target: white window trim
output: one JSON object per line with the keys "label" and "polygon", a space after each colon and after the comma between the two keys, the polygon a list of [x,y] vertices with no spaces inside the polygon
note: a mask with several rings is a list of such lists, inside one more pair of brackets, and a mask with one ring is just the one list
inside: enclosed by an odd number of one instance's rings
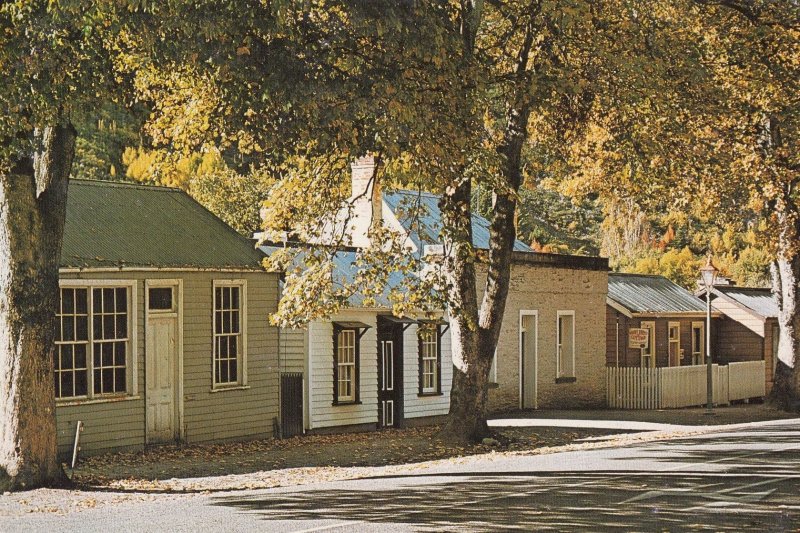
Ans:
{"label": "white window trim", "polygon": [[[211,306],[212,325],[211,330],[211,373],[212,391],[235,390],[241,390],[247,387],[247,347],[248,343],[247,328],[248,319],[247,306],[247,281],[244,279],[234,279],[230,280],[216,279],[212,281]],[[237,286],[240,288],[240,326],[242,342],[238,365],[241,373],[240,379],[234,383],[227,383],[217,384],[215,380],[215,340],[216,324],[216,289],[219,287],[230,287]]]}
{"label": "white window trim", "polygon": [[694,330],[699,329],[701,333],[700,344],[700,360],[696,365],[702,365],[705,363],[706,351],[706,335],[705,331],[706,323],[703,321],[693,321],[691,326],[692,332],[691,344],[690,347],[692,351],[692,364],[695,365],[694,335]]}
{"label": "white window trim", "polygon": [[[682,358],[681,355],[681,323],[678,321],[669,321],[667,325],[668,326],[667,331],[668,349],[667,353],[668,357],[668,366],[673,366],[672,361],[670,354],[673,344],[677,344],[677,365],[674,366],[680,366]],[[677,339],[672,339],[670,336],[670,332],[672,328],[677,328]]]}
{"label": "white window trim", "polygon": [[[640,329],[649,329],[650,332],[649,337],[649,355],[651,359],[651,364],[646,368],[654,368],[656,365],[656,325],[655,321],[640,321]],[[640,348],[640,367],[644,367],[643,362],[645,355],[644,348]]]}
{"label": "white window trim", "polygon": [[[358,337],[358,330],[350,328],[343,328],[337,334],[337,345],[336,358],[337,370],[336,397],[337,403],[345,404],[356,402],[356,372],[358,344],[360,341]],[[344,337],[344,333],[352,334],[352,338],[353,362],[342,363],[339,358],[339,353],[343,347],[350,347],[350,345],[343,345],[341,341]],[[342,367],[351,367],[350,380],[351,394],[346,396],[340,394],[339,382],[342,382]]]}
{"label": "white window trim", "polygon": [[[577,371],[575,361],[575,355],[576,351],[575,338],[576,322],[574,310],[557,310],[556,329],[556,378],[572,378],[577,377]],[[560,320],[562,316],[572,316],[572,375],[563,375],[561,368],[561,357],[559,340],[560,334]]]}
{"label": "white window trim", "polygon": [[[423,352],[420,356],[422,366],[421,373],[423,382],[421,389],[423,394],[432,394],[440,392],[437,386],[439,382],[438,373],[438,355],[441,349],[440,344],[441,340],[439,332],[439,326],[435,326],[435,329],[428,330],[423,332],[422,342]],[[432,373],[429,373],[433,382],[431,387],[425,387],[425,365],[426,361],[432,361]],[[432,357],[425,355],[425,346],[432,346],[434,351]],[[428,335],[432,335],[433,341],[430,341]]]}
{"label": "white window trim", "polygon": [[[93,390],[93,370],[87,371],[91,374],[87,377],[87,388],[88,396],[78,397],[56,398],[56,403],[63,406],[87,403],[100,403],[117,401],[121,398],[138,397],[138,322],[137,306],[138,300],[137,290],[138,284],[137,280],[126,279],[122,280],[100,279],[59,279],[59,288],[85,288],[89,291],[87,305],[89,312],[89,328],[92,328],[93,301],[90,289],[98,287],[126,287],[129,291],[128,297],[129,309],[128,325],[130,353],[128,368],[130,375],[128,379],[128,391],[123,394],[115,394],[95,396]],[[92,358],[91,346],[87,353],[87,364],[89,363],[88,359]],[[90,333],[90,346],[92,336]]]}

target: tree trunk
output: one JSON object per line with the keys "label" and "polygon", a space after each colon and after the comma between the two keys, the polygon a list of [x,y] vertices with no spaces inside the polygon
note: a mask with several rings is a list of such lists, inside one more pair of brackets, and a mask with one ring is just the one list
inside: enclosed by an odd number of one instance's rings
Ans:
{"label": "tree trunk", "polygon": [[58,284],[58,271],[66,209],[67,184],[75,146],[75,132],[71,125],[44,128],[40,136],[40,149],[34,156],[18,163],[7,172],[0,172],[0,490],[17,490],[59,484],[66,479],[57,459],[53,363],[57,325],[55,315],[59,299]]}
{"label": "tree trunk", "polygon": [[477,440],[488,432],[486,421],[486,389],[489,367],[479,356],[478,329],[478,308],[476,286],[475,255],[473,246],[470,203],[471,195],[471,184],[468,178],[462,177],[456,185],[444,193],[440,206],[443,223],[443,239],[445,251],[445,269],[450,291],[450,327],[452,343],[453,375],[448,421],[442,434],[449,439],[464,442]]}
{"label": "tree trunk", "polygon": [[773,291],[778,305],[779,341],[773,387],[770,396],[770,401],[780,408],[788,410],[800,410],[800,372],[798,372],[798,360],[800,352],[800,305],[798,305],[798,283],[800,283],[800,255],[796,252],[791,257],[781,256],[771,265]]}

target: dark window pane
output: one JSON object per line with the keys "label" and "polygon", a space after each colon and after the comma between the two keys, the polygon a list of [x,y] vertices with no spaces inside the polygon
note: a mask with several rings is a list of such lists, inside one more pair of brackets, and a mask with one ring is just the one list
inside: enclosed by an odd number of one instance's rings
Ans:
{"label": "dark window pane", "polygon": [[239,312],[237,311],[233,311],[230,313],[231,317],[231,332],[234,333],[238,333],[240,332],[239,321]]}
{"label": "dark window pane", "polygon": [[88,316],[75,316],[76,334],[76,340],[88,340]]}
{"label": "dark window pane", "polygon": [[88,375],[88,371],[84,370],[75,373],[75,396],[86,396],[88,393],[87,379]]}
{"label": "dark window pane", "polygon": [[69,397],[79,395],[74,391],[73,372],[62,372],[61,375],[61,389],[62,397]]}
{"label": "dark window pane", "polygon": [[75,289],[75,298],[76,308],[75,310],[77,314],[85,314],[88,312],[87,307],[87,289]]}
{"label": "dark window pane", "polygon": [[126,372],[124,368],[115,369],[115,373],[114,392],[124,392],[126,389]]}
{"label": "dark window pane", "polygon": [[114,364],[117,366],[124,366],[126,359],[126,342],[118,342],[114,344]]}
{"label": "dark window pane", "polygon": [[223,288],[223,309],[230,309],[230,288],[226,287],[227,288]]}
{"label": "dark window pane", "polygon": [[214,366],[214,381],[219,384],[221,375],[220,366],[220,362],[218,361],[217,360]]}
{"label": "dark window pane", "polygon": [[159,287],[157,288],[150,288],[148,296],[148,305],[150,310],[171,310],[173,307],[173,291],[171,287]]}
{"label": "dark window pane", "polygon": [[102,288],[103,294],[103,306],[102,310],[104,313],[113,312],[115,308],[114,305],[114,289],[110,288]]}
{"label": "dark window pane", "polygon": [[54,372],[53,376],[54,376],[55,397],[59,399],[62,395],[60,385],[60,373],[58,372]]}
{"label": "dark window pane", "polygon": [[61,314],[74,314],[74,289],[61,289]]}
{"label": "dark window pane", "polygon": [[116,299],[115,297],[116,304],[116,312],[123,312],[127,311],[127,288],[116,288]]}
{"label": "dark window pane", "polygon": [[76,369],[84,369],[87,367],[86,362],[86,351],[87,345],[82,344],[80,345],[74,345],[74,365]]}
{"label": "dark window pane", "polygon": [[215,291],[215,299],[214,304],[215,310],[219,310],[221,308],[222,300],[222,288],[216,288]]}
{"label": "dark window pane", "polygon": [[59,369],[70,369],[74,368],[73,363],[73,347],[70,345],[59,345],[60,351],[60,362]]}
{"label": "dark window pane", "polygon": [[239,295],[240,289],[237,287],[233,287],[232,289],[231,287],[232,297],[232,306],[230,306],[234,309],[239,309]]}
{"label": "dark window pane", "polygon": [[228,344],[227,340],[229,340],[225,337],[220,337],[219,340],[219,351],[218,353],[220,358],[226,358],[228,355]]}
{"label": "dark window pane", "polygon": [[113,343],[102,343],[102,366],[109,366],[113,365]]}
{"label": "dark window pane", "polygon": [[220,367],[220,382],[223,383],[227,383],[229,380],[229,369],[226,361],[222,361]]}
{"label": "dark window pane", "polygon": [[104,393],[113,392],[114,390],[114,368],[107,368],[102,370],[102,380],[103,384],[102,389]]}
{"label": "dark window pane", "polygon": [[231,333],[232,329],[231,324],[231,313],[229,312],[225,312],[223,316],[223,333]]}
{"label": "dark window pane", "polygon": [[102,312],[102,289],[93,289],[93,309],[94,313]]}
{"label": "dark window pane", "polygon": [[232,357],[237,356],[239,352],[238,351],[238,338],[236,337],[230,337],[229,340],[229,355]]}
{"label": "dark window pane", "polygon": [[103,339],[111,339],[115,338],[114,329],[115,325],[114,320],[114,315],[103,315]]}
{"label": "dark window pane", "polygon": [[215,313],[215,333],[219,334],[220,333],[222,332],[222,313],[218,311],[216,312]]}
{"label": "dark window pane", "polygon": [[127,315],[116,315],[116,338],[127,338],[128,334],[127,329]]}
{"label": "dark window pane", "polygon": [[93,317],[93,336],[97,339],[103,339],[102,332],[102,315],[95,314]]}
{"label": "dark window pane", "polygon": [[101,366],[101,350],[102,346],[101,343],[94,343],[92,351],[93,355],[93,366],[97,367]]}
{"label": "dark window pane", "polygon": [[63,316],[62,319],[62,341],[70,341],[75,340],[74,331],[74,318],[71,316]]}
{"label": "dark window pane", "polygon": [[230,381],[234,382],[238,381],[238,374],[237,361],[236,359],[232,359],[231,361],[230,359]]}

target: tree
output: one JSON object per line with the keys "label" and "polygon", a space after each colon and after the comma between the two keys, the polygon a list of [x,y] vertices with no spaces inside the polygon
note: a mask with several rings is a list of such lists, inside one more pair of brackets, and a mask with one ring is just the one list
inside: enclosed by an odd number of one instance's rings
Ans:
{"label": "tree", "polygon": [[0,6],[0,108],[4,109],[0,121],[0,490],[29,488],[58,482],[64,478],[57,460],[52,361],[56,328],[55,315],[58,299],[58,270],[65,212],[68,179],[75,149],[76,133],[69,117],[91,105],[92,97],[109,89],[112,69],[106,53],[106,37],[118,29],[115,13],[99,6],[87,7],[78,2],[18,1]]}

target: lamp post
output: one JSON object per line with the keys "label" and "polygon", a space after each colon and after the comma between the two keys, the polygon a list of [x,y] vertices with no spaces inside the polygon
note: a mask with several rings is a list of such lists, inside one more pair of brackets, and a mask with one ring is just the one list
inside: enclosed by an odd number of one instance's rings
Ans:
{"label": "lamp post", "polygon": [[706,353],[707,375],[707,407],[706,414],[713,414],[713,383],[712,368],[711,345],[711,294],[718,272],[718,271],[713,265],[711,259],[711,254],[709,253],[706,265],[700,269],[701,277],[706,289],[707,318],[706,333]]}

